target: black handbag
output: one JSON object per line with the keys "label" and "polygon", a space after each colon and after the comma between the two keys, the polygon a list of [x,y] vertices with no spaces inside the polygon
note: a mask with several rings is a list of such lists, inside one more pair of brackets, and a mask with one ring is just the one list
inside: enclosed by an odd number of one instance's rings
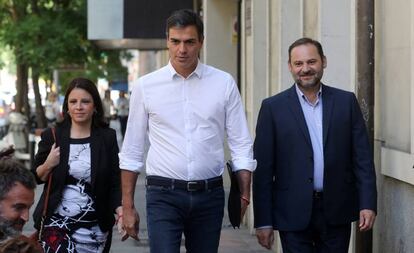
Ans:
{"label": "black handbag", "polygon": [[241,216],[241,210],[240,191],[239,184],[237,178],[236,172],[233,171],[232,167],[230,162],[227,162],[227,167],[229,174],[231,182],[230,191],[228,199],[228,214],[230,222],[234,229],[237,227],[240,228]]}

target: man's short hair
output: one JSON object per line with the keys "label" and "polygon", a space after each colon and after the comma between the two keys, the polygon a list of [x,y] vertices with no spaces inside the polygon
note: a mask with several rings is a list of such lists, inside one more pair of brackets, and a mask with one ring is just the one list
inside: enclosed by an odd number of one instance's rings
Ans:
{"label": "man's short hair", "polygon": [[325,56],[323,52],[322,45],[317,41],[310,38],[305,37],[297,40],[290,45],[288,50],[289,64],[291,60],[291,52],[293,49],[294,48],[302,45],[309,44],[314,45],[317,49],[318,52],[322,60],[326,57]]}
{"label": "man's short hair", "polygon": [[0,159],[0,201],[4,199],[5,195],[10,191],[13,186],[15,186],[16,182],[21,183],[25,187],[29,189],[36,189],[36,182],[33,174],[22,164],[16,160],[12,158],[7,159]]}
{"label": "man's short hair", "polygon": [[203,31],[204,30],[203,23],[199,15],[192,10],[188,9],[181,9],[173,12],[168,18],[166,24],[166,34],[168,39],[170,28],[174,27],[183,28],[185,27],[194,25],[197,29],[198,35],[200,41],[204,38]]}

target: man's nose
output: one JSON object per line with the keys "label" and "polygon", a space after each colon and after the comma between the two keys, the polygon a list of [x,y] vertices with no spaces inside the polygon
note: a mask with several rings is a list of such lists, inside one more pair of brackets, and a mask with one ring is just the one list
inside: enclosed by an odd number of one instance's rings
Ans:
{"label": "man's nose", "polygon": [[179,46],[179,50],[181,53],[186,52],[186,48],[184,43],[180,43]]}
{"label": "man's nose", "polygon": [[24,210],[21,214],[20,218],[26,222],[28,222],[30,214],[29,213],[29,209],[25,209],[27,210]]}
{"label": "man's nose", "polygon": [[304,72],[308,72],[310,69],[309,65],[305,63],[304,65],[303,63],[302,70]]}

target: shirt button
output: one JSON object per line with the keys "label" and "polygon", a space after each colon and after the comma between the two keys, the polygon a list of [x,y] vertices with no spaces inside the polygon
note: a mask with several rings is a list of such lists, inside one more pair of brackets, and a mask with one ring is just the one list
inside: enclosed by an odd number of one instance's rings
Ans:
{"label": "shirt button", "polygon": [[310,183],[314,182],[313,181],[313,178],[309,178],[308,181]]}

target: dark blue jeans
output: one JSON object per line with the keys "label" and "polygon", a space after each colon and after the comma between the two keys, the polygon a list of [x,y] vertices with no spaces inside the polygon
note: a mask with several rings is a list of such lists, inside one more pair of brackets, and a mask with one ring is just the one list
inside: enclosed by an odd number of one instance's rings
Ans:
{"label": "dark blue jeans", "polygon": [[218,251],[224,208],[224,191],[222,187],[209,190],[189,192],[185,190],[173,189],[169,187],[155,186],[151,185],[147,187],[146,197],[147,201],[147,222],[151,253],[180,253],[180,248],[182,235],[184,232],[187,253],[213,253]]}

